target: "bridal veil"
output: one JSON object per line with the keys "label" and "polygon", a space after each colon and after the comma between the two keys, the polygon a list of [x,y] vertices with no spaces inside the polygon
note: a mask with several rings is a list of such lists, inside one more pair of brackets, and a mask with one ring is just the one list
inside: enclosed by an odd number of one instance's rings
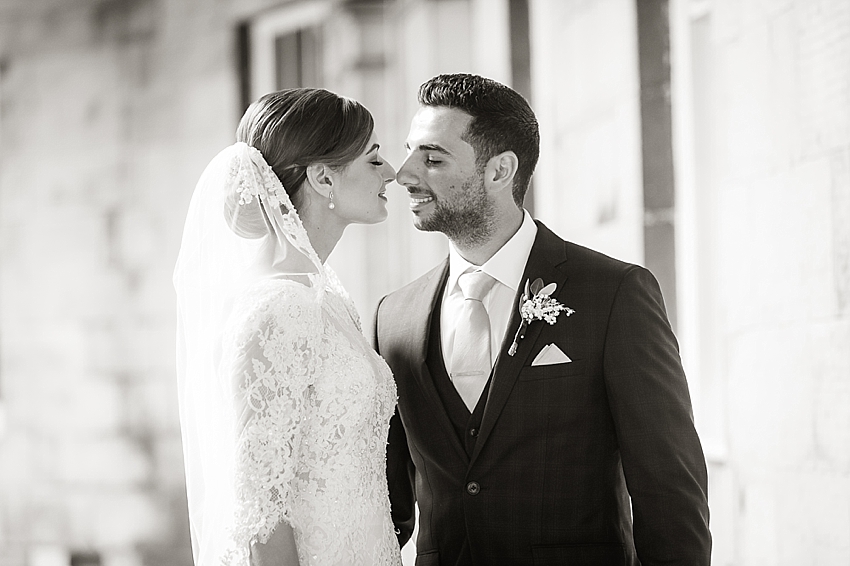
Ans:
{"label": "bridal veil", "polygon": [[324,267],[312,247],[299,218],[280,181],[257,149],[240,142],[224,149],[211,162],[200,177],[190,204],[174,276],[178,310],[177,355],[179,402],[193,552],[196,565],[217,563],[233,543],[232,522],[237,509],[234,475],[239,416],[233,402],[233,379],[222,349],[222,340],[240,293],[266,279],[290,278],[300,282],[319,301],[324,285]]}

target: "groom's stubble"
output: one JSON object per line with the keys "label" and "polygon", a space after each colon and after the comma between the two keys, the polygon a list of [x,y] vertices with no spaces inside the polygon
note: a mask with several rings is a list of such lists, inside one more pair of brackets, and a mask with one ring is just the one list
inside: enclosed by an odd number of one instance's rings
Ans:
{"label": "groom's stubble", "polygon": [[483,172],[476,172],[463,182],[460,191],[453,188],[448,198],[434,195],[434,210],[429,216],[414,216],[414,224],[417,229],[430,232],[434,231],[444,233],[456,246],[464,248],[478,246],[487,242],[496,231],[495,220],[495,205],[484,187]]}

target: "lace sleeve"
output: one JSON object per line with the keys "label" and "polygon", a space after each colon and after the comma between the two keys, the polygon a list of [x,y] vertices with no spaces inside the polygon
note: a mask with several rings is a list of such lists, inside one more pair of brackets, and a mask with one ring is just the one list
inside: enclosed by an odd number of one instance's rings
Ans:
{"label": "lace sleeve", "polygon": [[237,432],[235,468],[236,490],[236,528],[235,537],[237,544],[246,544],[253,541],[266,542],[277,524],[284,520],[292,524],[292,484],[297,472],[300,442],[310,386],[321,361],[319,354],[322,334],[322,320],[320,306],[313,300],[299,296],[299,291],[290,289],[266,298],[250,309],[234,340],[233,370]]}

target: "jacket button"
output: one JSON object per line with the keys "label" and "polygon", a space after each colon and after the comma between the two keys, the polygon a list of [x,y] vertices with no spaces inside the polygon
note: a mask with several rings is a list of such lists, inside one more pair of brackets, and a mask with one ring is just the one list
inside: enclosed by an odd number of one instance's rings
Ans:
{"label": "jacket button", "polygon": [[479,433],[478,429],[476,428],[471,428],[469,431],[470,436],[475,437],[477,437]]}
{"label": "jacket button", "polygon": [[474,481],[467,483],[466,488],[468,494],[473,495],[473,496],[478,494],[481,490],[480,485],[476,482]]}

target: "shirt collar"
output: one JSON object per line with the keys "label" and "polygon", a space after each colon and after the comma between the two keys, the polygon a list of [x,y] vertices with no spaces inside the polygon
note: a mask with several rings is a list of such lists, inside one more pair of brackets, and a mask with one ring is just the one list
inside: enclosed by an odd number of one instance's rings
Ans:
{"label": "shirt collar", "polygon": [[[537,233],[537,227],[528,212],[523,209],[523,221],[516,233],[485,263],[480,268],[498,281],[516,292],[521,283],[521,279]],[[449,274],[447,282],[448,293],[454,292],[458,277],[470,268],[479,269],[479,266],[472,264],[459,255],[453,244],[449,244]]]}

